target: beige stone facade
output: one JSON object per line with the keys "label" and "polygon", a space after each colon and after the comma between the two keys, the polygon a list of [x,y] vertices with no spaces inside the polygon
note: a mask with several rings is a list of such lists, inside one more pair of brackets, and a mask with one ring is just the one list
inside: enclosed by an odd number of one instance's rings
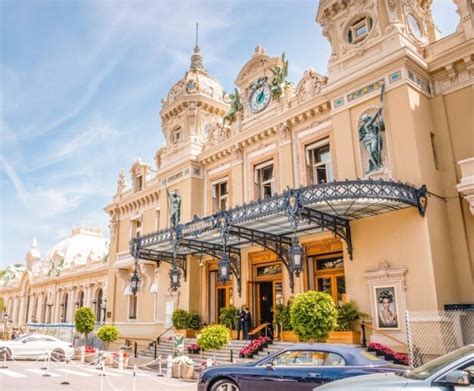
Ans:
{"label": "beige stone facade", "polygon": [[[105,323],[107,300],[108,242],[104,237],[101,229],[78,226],[72,229],[70,237],[59,242],[41,258],[35,239],[31,248],[25,257],[24,264],[18,264],[10,266],[2,272],[2,277],[0,281],[0,295],[3,299],[4,307],[1,320],[2,332],[7,327],[8,334],[16,329],[17,333],[31,329],[44,330],[45,327],[63,329],[72,329],[75,311],[81,307],[91,307],[95,313],[98,323]],[[69,332],[68,337],[73,335]]]}
{"label": "beige stone facade", "polygon": [[[333,47],[326,77],[309,68],[295,87],[284,85],[280,96],[265,97],[265,91],[259,90],[262,103],[252,101],[260,79],[272,85],[275,67],[284,68],[283,58],[270,56],[259,46],[234,80],[244,108],[236,113],[230,125],[222,121],[223,114],[230,112],[229,99],[222,99],[222,87],[204,68],[199,48],[195,49],[190,69],[162,101],[161,118],[165,143],[156,153],[153,172],[150,166],[137,161],[130,170],[132,186],[127,188],[121,173],[117,193],[106,209],[111,219],[111,264],[108,295],[112,313],[110,321],[122,328],[122,336],[152,340],[170,325],[169,316],[175,307],[199,312],[206,323],[218,322],[218,310],[221,306],[248,304],[256,326],[261,320],[259,299],[268,293],[272,295],[273,305],[307,289],[326,290],[339,303],[353,299],[361,310],[372,315],[372,325],[380,340],[390,343],[386,335],[403,340],[405,336],[404,310],[441,310],[445,304],[474,303],[473,269],[474,220],[468,204],[473,201],[465,168],[474,155],[473,134],[473,51],[472,8],[464,1],[456,1],[460,18],[456,32],[442,39],[437,39],[430,11],[430,1],[351,1],[329,0],[320,2],[316,18]],[[133,238],[169,228],[168,191],[177,191],[181,198],[180,222],[184,223],[270,195],[292,188],[331,181],[357,178],[409,182],[418,188],[425,183],[430,194],[426,214],[423,218],[414,207],[351,221],[353,257],[350,261],[346,244],[328,231],[299,236],[305,252],[304,270],[295,280],[294,293],[289,286],[289,273],[272,251],[250,243],[241,249],[241,295],[234,277],[227,283],[219,283],[216,278],[218,260],[191,250],[187,258],[187,278],[176,292],[169,289],[169,263],[139,260],[140,290],[136,298],[130,294],[129,281],[135,264],[128,243]],[[364,113],[373,113],[379,107],[382,84],[385,89],[383,105],[382,166],[369,172],[367,152],[359,140],[359,125]],[[399,317],[397,323],[384,328],[377,316],[377,296],[386,287],[394,295],[393,306]]]}

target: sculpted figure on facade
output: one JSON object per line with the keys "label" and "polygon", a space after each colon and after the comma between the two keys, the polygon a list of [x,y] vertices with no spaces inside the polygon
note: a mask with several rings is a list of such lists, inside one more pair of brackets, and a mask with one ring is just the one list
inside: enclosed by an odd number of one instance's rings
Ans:
{"label": "sculpted figure on facade", "polygon": [[280,102],[280,99],[283,94],[286,87],[292,84],[287,80],[288,74],[288,67],[289,63],[284,52],[283,52],[281,57],[282,65],[277,65],[273,68],[271,70],[274,76],[271,85],[272,98]]}
{"label": "sculpted figure on facade", "polygon": [[380,107],[376,108],[374,113],[370,114],[367,111],[362,114],[359,121],[359,139],[364,148],[367,150],[368,156],[368,165],[366,174],[368,174],[379,169],[383,166],[382,157],[382,151],[383,145],[381,132],[385,130],[384,120],[382,114],[384,91],[384,86],[382,86]]}
{"label": "sculpted figure on facade", "polygon": [[233,123],[236,117],[237,113],[241,112],[243,110],[243,106],[239,92],[237,88],[235,88],[234,93],[229,95],[227,99],[226,98],[224,94],[224,101],[226,101],[226,103],[230,103],[230,108],[228,112],[224,115],[223,120],[223,125],[225,126],[227,121],[229,125]]}
{"label": "sculpted figure on facade", "polygon": [[126,181],[125,172],[122,170],[121,169],[117,182],[117,194],[122,194],[126,189],[127,185]]}
{"label": "sculpted figure on facade", "polygon": [[180,219],[180,210],[181,198],[178,193],[177,191],[173,191],[170,193],[167,189],[168,200],[169,200],[170,222],[170,226],[173,227],[177,227],[179,223]]}

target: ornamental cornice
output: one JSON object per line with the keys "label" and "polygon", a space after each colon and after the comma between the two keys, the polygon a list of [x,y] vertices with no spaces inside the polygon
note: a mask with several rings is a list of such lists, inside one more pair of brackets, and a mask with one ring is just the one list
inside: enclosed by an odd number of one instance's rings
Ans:
{"label": "ornamental cornice", "polygon": [[[229,139],[224,143],[216,146],[201,153],[199,157],[202,164],[208,164],[229,156],[236,151],[254,144],[273,136],[279,134],[284,136],[283,128],[290,129],[295,125],[304,122],[330,111],[330,103],[325,99],[321,103],[322,97],[318,96],[313,99],[307,101],[277,116],[260,123],[249,129],[246,129],[241,133]],[[315,105],[315,101],[320,103]]]}
{"label": "ornamental cornice", "polygon": [[118,215],[122,215],[137,212],[144,208],[156,205],[158,203],[160,190],[158,189],[159,185],[158,183],[154,185],[154,188],[150,188],[140,192],[134,193],[130,196],[122,199],[106,206],[104,209],[111,217],[117,217]]}
{"label": "ornamental cornice", "polygon": [[[427,47],[427,54],[426,59],[430,72],[432,72],[443,67],[447,64],[460,60],[474,52],[474,40],[465,40],[464,31],[450,36],[446,37],[439,41],[437,41]],[[443,40],[449,40],[449,47],[445,48],[448,44]],[[438,45],[440,48],[438,51]]]}
{"label": "ornamental cornice", "polygon": [[178,115],[183,112],[189,108],[191,104],[195,104],[195,107],[204,110],[209,113],[218,115],[223,116],[228,109],[229,105],[225,103],[216,101],[206,96],[197,94],[193,95],[184,96],[179,99],[160,111],[161,120],[166,123],[168,120]]}

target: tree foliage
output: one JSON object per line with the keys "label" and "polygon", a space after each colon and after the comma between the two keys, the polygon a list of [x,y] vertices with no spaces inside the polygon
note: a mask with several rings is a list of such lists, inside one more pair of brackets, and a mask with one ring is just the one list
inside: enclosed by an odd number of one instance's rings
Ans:
{"label": "tree foliage", "polygon": [[201,324],[201,318],[199,314],[195,313],[191,313],[181,309],[177,309],[173,312],[172,319],[173,327],[178,330],[183,329],[191,329],[196,330],[200,328]]}
{"label": "tree foliage", "polygon": [[119,336],[119,331],[116,326],[110,325],[102,325],[97,332],[97,336],[100,340],[106,344],[108,350],[108,346],[110,342],[113,342],[117,340]]}
{"label": "tree foliage", "polygon": [[338,313],[332,298],[329,294],[322,292],[309,291],[297,295],[291,307],[290,313],[293,332],[303,341],[325,341],[328,337],[330,332],[337,327],[337,319]]}
{"label": "tree foliage", "polygon": [[75,316],[75,327],[78,332],[85,335],[86,339],[88,334],[92,332],[95,326],[96,318],[94,312],[88,307],[81,307],[76,311]]}
{"label": "tree foliage", "polygon": [[217,350],[222,349],[225,345],[229,343],[231,338],[230,334],[230,330],[226,327],[222,325],[211,325],[206,327],[201,330],[197,337],[197,341],[200,346],[205,350],[209,350],[213,349]]}
{"label": "tree foliage", "polygon": [[223,308],[220,309],[219,320],[222,325],[232,330],[238,329],[237,328],[237,317],[238,309],[235,307],[231,305],[231,306]]}

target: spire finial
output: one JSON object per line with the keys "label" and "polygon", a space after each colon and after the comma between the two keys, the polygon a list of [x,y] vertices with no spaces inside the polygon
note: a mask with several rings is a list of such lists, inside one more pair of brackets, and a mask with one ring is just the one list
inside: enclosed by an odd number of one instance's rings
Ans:
{"label": "spire finial", "polygon": [[198,38],[199,26],[197,21],[196,24],[196,41],[195,46],[198,47]]}
{"label": "spire finial", "polygon": [[191,64],[190,69],[193,70],[198,70],[196,69],[204,70],[204,68],[202,62],[202,56],[200,52],[199,43],[198,38],[199,40],[199,26],[197,22],[196,21],[195,42],[194,52],[191,58]]}

